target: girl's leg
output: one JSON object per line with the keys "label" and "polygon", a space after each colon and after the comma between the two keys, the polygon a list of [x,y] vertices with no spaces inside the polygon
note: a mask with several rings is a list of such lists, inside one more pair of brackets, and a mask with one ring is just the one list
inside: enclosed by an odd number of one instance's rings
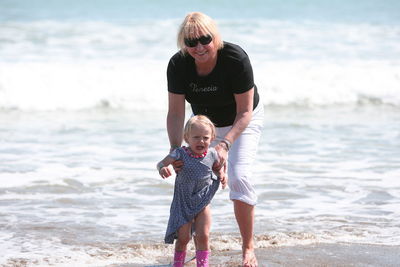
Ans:
{"label": "girl's leg", "polygon": [[196,242],[196,257],[197,267],[208,267],[209,257],[210,253],[209,240],[209,236],[211,225],[211,210],[209,206],[207,206],[196,216],[195,220]]}
{"label": "girl's leg", "polygon": [[197,267],[209,267],[209,259],[210,251],[208,250],[197,250],[196,253],[196,263]]}
{"label": "girl's leg", "polygon": [[174,265],[172,266],[177,267],[183,267],[184,265],[186,253],[187,244],[188,244],[191,238],[191,227],[192,223],[187,223],[179,228],[178,233],[178,238],[175,244]]}
{"label": "girl's leg", "polygon": [[186,251],[175,251],[174,256],[174,262],[173,267],[183,267],[184,265],[186,255]]}
{"label": "girl's leg", "polygon": [[211,225],[211,210],[208,204],[195,218],[195,225],[196,245],[196,249],[199,250],[209,250],[209,236]]}

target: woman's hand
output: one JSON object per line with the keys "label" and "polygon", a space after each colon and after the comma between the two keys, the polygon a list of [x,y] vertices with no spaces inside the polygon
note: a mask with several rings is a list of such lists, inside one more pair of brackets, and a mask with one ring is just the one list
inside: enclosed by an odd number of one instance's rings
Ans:
{"label": "woman's hand", "polygon": [[227,161],[228,155],[228,149],[225,143],[221,142],[219,144],[215,146],[215,150],[217,151],[219,157],[219,161],[215,164],[213,166],[213,170],[219,171],[219,170],[225,166]]}
{"label": "woman's hand", "polygon": [[184,164],[183,165],[183,161],[179,160],[177,160],[173,162],[172,165],[175,172],[178,173],[182,168]]}

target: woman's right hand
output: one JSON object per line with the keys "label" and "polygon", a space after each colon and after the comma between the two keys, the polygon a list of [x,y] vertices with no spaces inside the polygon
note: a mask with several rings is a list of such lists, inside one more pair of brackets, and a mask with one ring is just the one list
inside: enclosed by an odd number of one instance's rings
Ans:
{"label": "woman's right hand", "polygon": [[173,162],[172,165],[175,172],[178,173],[182,168],[184,164],[183,165],[183,161],[179,160],[177,160]]}

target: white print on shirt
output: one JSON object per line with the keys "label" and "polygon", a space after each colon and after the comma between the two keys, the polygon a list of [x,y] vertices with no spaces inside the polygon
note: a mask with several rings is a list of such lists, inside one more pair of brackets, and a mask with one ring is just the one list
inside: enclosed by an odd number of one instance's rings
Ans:
{"label": "white print on shirt", "polygon": [[198,87],[198,85],[194,83],[190,83],[189,86],[192,90],[192,92],[198,93],[207,92],[214,92],[218,90],[218,87],[213,85],[205,87]]}

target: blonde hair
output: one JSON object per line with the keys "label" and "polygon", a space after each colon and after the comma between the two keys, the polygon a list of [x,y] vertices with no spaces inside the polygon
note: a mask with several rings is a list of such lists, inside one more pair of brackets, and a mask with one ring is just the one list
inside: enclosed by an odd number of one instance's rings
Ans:
{"label": "blonde hair", "polygon": [[215,126],[212,122],[207,116],[201,115],[196,115],[192,117],[186,122],[184,129],[184,138],[187,143],[191,132],[193,125],[198,124],[202,125],[207,126],[211,129],[211,140],[214,140],[216,137],[216,131]]}
{"label": "blonde hair", "polygon": [[177,42],[178,47],[183,53],[187,53],[186,46],[183,40],[186,38],[193,39],[201,37],[201,35],[211,35],[213,43],[217,49],[223,49],[223,42],[217,28],[217,26],[214,20],[205,14],[200,12],[192,12],[187,14],[184,20],[180,26],[178,31]]}

